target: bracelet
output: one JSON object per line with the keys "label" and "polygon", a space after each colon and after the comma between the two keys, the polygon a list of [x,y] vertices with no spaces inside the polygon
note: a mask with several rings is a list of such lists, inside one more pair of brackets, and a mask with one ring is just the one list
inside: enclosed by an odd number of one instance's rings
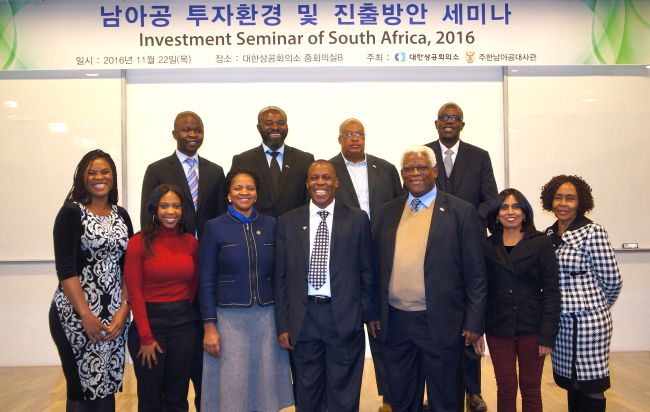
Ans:
{"label": "bracelet", "polygon": [[130,302],[126,300],[124,300],[119,303],[122,304],[120,305],[125,304],[130,306]]}

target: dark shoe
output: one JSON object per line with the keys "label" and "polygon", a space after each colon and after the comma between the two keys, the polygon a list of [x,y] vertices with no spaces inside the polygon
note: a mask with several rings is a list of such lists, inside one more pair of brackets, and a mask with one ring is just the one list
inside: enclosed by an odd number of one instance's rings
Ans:
{"label": "dark shoe", "polygon": [[466,394],[466,405],[468,410],[472,412],[476,412],[487,411],[487,406],[480,394]]}
{"label": "dark shoe", "polygon": [[428,404],[428,400],[426,400],[425,402],[424,400],[423,407],[423,411],[428,411],[429,409]]}
{"label": "dark shoe", "polygon": [[602,399],[594,398],[586,396],[583,396],[582,399],[583,411],[587,412],[606,412],[606,399]]}
{"label": "dark shoe", "polygon": [[583,397],[579,391],[572,392],[568,391],[567,394],[568,412],[583,412],[582,401]]}

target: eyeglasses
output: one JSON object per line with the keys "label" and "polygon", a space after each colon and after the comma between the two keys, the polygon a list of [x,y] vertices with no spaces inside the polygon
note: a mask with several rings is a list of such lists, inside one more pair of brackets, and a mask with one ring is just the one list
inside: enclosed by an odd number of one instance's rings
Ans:
{"label": "eyeglasses", "polygon": [[341,135],[339,136],[343,136],[348,138],[353,137],[353,136],[358,138],[366,135],[365,133],[359,132],[348,132]]}
{"label": "eyeglasses", "polygon": [[457,122],[462,121],[462,119],[461,117],[456,115],[451,115],[443,114],[438,117],[438,120],[444,121],[448,121]]}
{"label": "eyeglasses", "polygon": [[411,174],[416,170],[420,173],[426,173],[428,169],[432,167],[433,166],[428,165],[426,166],[419,166],[409,167],[405,167],[401,169],[402,171],[403,172],[407,174]]}

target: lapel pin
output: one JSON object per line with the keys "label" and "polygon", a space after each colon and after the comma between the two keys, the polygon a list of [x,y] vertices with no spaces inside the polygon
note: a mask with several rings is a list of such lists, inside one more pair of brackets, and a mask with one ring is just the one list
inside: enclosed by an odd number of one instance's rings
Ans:
{"label": "lapel pin", "polygon": [[376,165],[373,164],[373,168],[376,168]]}
{"label": "lapel pin", "polygon": [[444,213],[445,209],[444,207],[440,207],[440,211],[443,211]]}
{"label": "lapel pin", "polygon": [[303,226],[303,230],[306,230],[307,228],[307,226]]}
{"label": "lapel pin", "polygon": [[285,165],[286,168],[289,168],[289,165]]}
{"label": "lapel pin", "polygon": [[256,230],[256,234],[259,235],[262,233],[258,230],[257,232]]}

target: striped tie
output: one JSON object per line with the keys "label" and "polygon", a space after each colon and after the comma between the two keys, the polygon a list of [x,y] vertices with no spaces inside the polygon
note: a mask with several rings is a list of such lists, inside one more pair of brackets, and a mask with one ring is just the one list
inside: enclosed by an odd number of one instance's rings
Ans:
{"label": "striped tie", "polygon": [[184,161],[189,165],[190,169],[187,175],[187,180],[190,190],[192,197],[195,210],[197,209],[198,199],[198,177],[194,165],[196,161],[192,158],[189,157]]}

